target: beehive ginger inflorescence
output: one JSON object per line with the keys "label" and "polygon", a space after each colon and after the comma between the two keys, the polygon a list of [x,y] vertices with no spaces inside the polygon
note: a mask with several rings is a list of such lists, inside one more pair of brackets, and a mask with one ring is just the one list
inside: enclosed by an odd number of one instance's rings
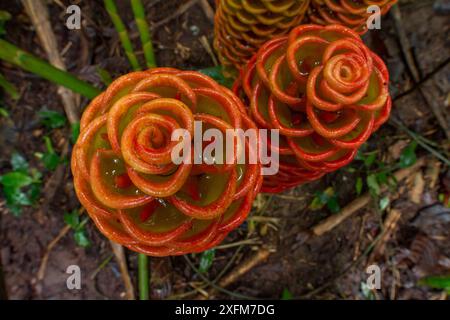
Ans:
{"label": "beehive ginger inflorescence", "polygon": [[234,91],[247,99],[252,117],[260,128],[279,129],[281,139],[277,149],[280,156],[280,169],[277,175],[265,178],[263,192],[278,192],[306,182],[312,181],[351,162],[360,146],[388,119],[391,107],[391,100],[388,90],[389,75],[386,66],[378,56],[365,46],[357,33],[350,29],[339,25],[322,26],[316,25],[302,25],[292,30],[288,36],[276,38],[264,44],[243,70],[241,78],[236,81]]}
{"label": "beehive ginger inflorescence", "polygon": [[307,13],[308,20],[312,23],[323,25],[339,24],[348,27],[361,34],[368,32],[368,25],[372,25],[375,21],[374,19],[379,19],[381,15],[386,14],[389,10],[398,0],[311,0]]}
{"label": "beehive ginger inflorescence", "polygon": [[218,53],[221,64],[225,67],[225,72],[229,75],[237,74],[237,71],[247,62],[263,43],[275,37],[287,34],[292,28],[300,24],[304,17],[309,4],[309,0],[285,0],[281,1],[267,0],[220,0],[216,1],[217,7],[215,17],[215,36],[214,45]]}
{"label": "beehive ginger inflorescence", "polygon": [[[262,184],[259,164],[239,164],[235,161],[220,163],[215,162],[195,164],[195,161],[185,161],[175,164],[172,155],[173,148],[180,143],[192,144],[191,138],[173,142],[172,133],[181,128],[193,136],[194,122],[200,122],[204,129],[214,128],[222,132],[228,129],[256,127],[245,113],[243,105],[231,91],[219,85],[208,77],[197,72],[163,68],[157,68],[143,72],[134,72],[123,76],[114,81],[107,90],[92,101],[82,116],[80,136],[74,148],[71,162],[77,196],[99,229],[106,237],[135,251],[154,256],[176,255],[206,250],[221,242],[229,232],[239,226],[245,219],[251,208],[251,204]],[[183,160],[194,160],[194,147],[191,152],[181,153]],[[250,145],[246,143],[241,152],[250,152]]]}

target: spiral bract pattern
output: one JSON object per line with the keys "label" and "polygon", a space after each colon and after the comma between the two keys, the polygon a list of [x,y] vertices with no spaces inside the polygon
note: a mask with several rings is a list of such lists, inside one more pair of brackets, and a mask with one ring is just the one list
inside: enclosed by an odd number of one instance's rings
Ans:
{"label": "spiral bract pattern", "polygon": [[372,16],[383,15],[387,13],[392,6],[398,1],[396,0],[311,0],[311,3],[308,9],[307,14],[309,21],[316,24],[325,25],[338,24],[343,25],[352,29],[360,34],[366,33],[368,29],[367,25],[375,22],[369,18]]}
{"label": "spiral bract pattern", "polygon": [[[169,68],[157,68],[143,72],[134,72],[118,78],[100,95],[92,101],[83,114],[80,126],[80,135],[74,148],[71,162],[77,196],[99,229],[106,237],[135,251],[154,256],[176,255],[205,250],[221,242],[229,232],[241,224],[251,209],[251,204],[262,183],[259,164],[239,164],[234,160],[227,162],[209,158],[210,162],[194,161],[196,157],[203,157],[203,153],[196,153],[194,143],[196,123],[201,123],[200,130],[215,129],[221,132],[231,129],[255,128],[254,124],[245,113],[242,103],[231,91],[219,85],[207,76],[191,71],[181,71]],[[252,152],[250,144],[240,145],[233,138],[230,143],[236,152]],[[177,140],[173,140],[173,135],[180,128],[184,134]],[[181,161],[173,162],[173,154],[179,155]]]}
{"label": "spiral bract pattern", "polygon": [[387,68],[381,59],[364,45],[357,33],[350,29],[339,25],[324,26],[314,25],[302,25],[292,30],[288,36],[276,38],[263,45],[243,70],[241,78],[235,83],[235,92],[245,96],[249,102],[251,115],[260,128],[278,129],[281,135],[279,146],[275,148],[280,156],[280,170],[277,176],[265,177],[263,191],[276,192],[316,179],[351,162],[360,146],[388,119],[391,107],[391,100],[388,90],[389,77]]}
{"label": "spiral bract pattern", "polygon": [[281,1],[269,0],[216,0],[217,8],[215,19],[215,38],[214,45],[219,55],[220,61],[228,74],[232,74],[241,68],[247,62],[263,43],[275,37],[286,34],[294,27],[300,24],[303,19],[310,0],[285,0]]}

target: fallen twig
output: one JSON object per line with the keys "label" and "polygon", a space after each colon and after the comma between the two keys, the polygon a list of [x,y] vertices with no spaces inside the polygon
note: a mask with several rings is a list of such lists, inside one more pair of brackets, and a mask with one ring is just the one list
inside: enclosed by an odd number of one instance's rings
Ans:
{"label": "fallen twig", "polygon": [[209,0],[200,0],[200,4],[205,15],[211,23],[214,23],[214,11],[211,7],[208,1]]}
{"label": "fallen twig", "polygon": [[444,115],[441,110],[444,109],[443,106],[439,106],[437,103],[436,99],[434,97],[430,96],[431,92],[431,90],[424,90],[424,88],[419,86],[419,90],[426,103],[431,109],[436,118],[437,119],[439,124],[443,130],[448,140],[449,138],[450,140],[450,130],[448,125],[448,121],[446,120]]}
{"label": "fallen twig", "polygon": [[135,300],[135,297],[134,288],[129,274],[125,256],[124,249],[122,246],[112,241],[110,241],[112,249],[118,263],[124,283],[126,292],[126,298],[129,300]]}
{"label": "fallen twig", "polygon": [[[38,281],[42,281],[43,280],[45,275],[49,257],[51,252],[58,242],[69,232],[71,228],[69,225],[65,225],[60,231],[58,235],[49,243],[46,249],[42,259],[40,265],[37,275],[37,279]],[[79,212],[79,216],[83,214],[85,210],[83,207]]]}
{"label": "fallen twig", "polygon": [[219,282],[220,287],[226,287],[237,281],[240,277],[249,271],[254,267],[265,260],[269,257],[270,253],[269,249],[262,248],[257,251],[257,253],[252,256],[242,263],[221,280]]}
{"label": "fallen twig", "polygon": [[[38,36],[43,47],[51,64],[59,69],[66,70],[66,66],[61,57],[58,49],[56,37],[50,24],[49,13],[46,5],[44,1],[22,0],[23,5],[35,28]],[[65,112],[70,122],[73,123],[79,121],[79,112],[76,103],[76,95],[70,90],[59,85],[58,92],[62,100]]]}
{"label": "fallen twig", "polygon": [[326,233],[333,229],[360,209],[364,207],[369,203],[371,199],[371,195],[369,193],[365,193],[365,194],[361,196],[354,200],[341,210],[340,212],[329,217],[315,226],[311,229],[312,233],[317,236],[321,236]]}
{"label": "fallen twig", "polygon": [[61,229],[59,233],[48,245],[41,261],[39,269],[37,275],[37,280],[41,282],[44,278],[46,272],[49,256],[51,252],[56,245],[71,229],[71,228],[68,224]]}
{"label": "fallen twig", "polygon": [[[316,236],[321,236],[326,233],[333,229],[339,225],[344,221],[355,213],[360,209],[364,207],[370,202],[371,198],[370,192],[365,194],[354,200],[340,211],[340,212],[329,217],[324,220],[313,227],[311,229],[312,234]],[[414,165],[408,168],[399,170],[396,172],[394,174],[395,179],[399,182],[405,179],[421,167],[425,165],[425,158],[420,158]],[[386,190],[387,186],[383,186],[382,191]]]}
{"label": "fallen twig", "polygon": [[258,238],[254,238],[252,239],[245,239],[243,240],[225,244],[215,247],[216,250],[227,249],[238,246],[243,245],[256,245],[261,244],[261,243]]}
{"label": "fallen twig", "polygon": [[411,47],[404,28],[403,27],[401,12],[398,3],[391,8],[391,12],[394,19],[395,25],[396,30],[397,28],[397,35],[400,43],[401,49],[405,59],[407,66],[411,73],[415,82],[418,82],[420,79],[420,74],[414,62],[414,58],[410,50]]}
{"label": "fallen twig", "polygon": [[274,197],[281,199],[295,201],[303,201],[307,199],[307,197],[298,196],[293,196],[281,194],[274,194]]}
{"label": "fallen twig", "polygon": [[207,52],[208,54],[211,58],[213,62],[214,66],[218,66],[219,64],[217,59],[207,39],[205,35],[201,36],[199,40],[202,45]]}
{"label": "fallen twig", "polygon": [[383,225],[383,229],[380,239],[376,244],[369,258],[367,263],[368,265],[372,264],[375,260],[383,254],[387,243],[392,236],[394,231],[401,216],[401,212],[395,209],[389,210],[389,212],[385,220]]}

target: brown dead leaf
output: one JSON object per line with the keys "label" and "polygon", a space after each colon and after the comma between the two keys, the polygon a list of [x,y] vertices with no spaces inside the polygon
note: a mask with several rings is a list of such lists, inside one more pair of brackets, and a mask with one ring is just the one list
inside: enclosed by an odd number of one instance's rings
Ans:
{"label": "brown dead leaf", "polygon": [[420,204],[421,202],[422,196],[424,189],[425,183],[422,172],[420,171],[415,174],[412,188],[410,192],[409,197],[412,202],[416,204]]}
{"label": "brown dead leaf", "polygon": [[426,174],[426,178],[428,182],[428,185],[430,189],[434,189],[437,184],[439,177],[441,166],[441,162],[435,159],[430,159],[427,166]]}
{"label": "brown dead leaf", "polygon": [[393,236],[397,227],[398,222],[401,216],[401,212],[397,209],[393,209],[389,211],[389,212],[384,222],[382,234],[380,239],[373,250],[371,255],[368,261],[368,265],[372,264],[376,259],[384,254],[385,249],[388,242]]}

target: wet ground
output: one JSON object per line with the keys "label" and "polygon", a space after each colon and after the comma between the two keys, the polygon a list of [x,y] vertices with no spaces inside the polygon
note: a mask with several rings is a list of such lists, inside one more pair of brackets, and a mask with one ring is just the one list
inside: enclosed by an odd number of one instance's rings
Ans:
{"label": "wet ground", "polygon": [[[424,276],[449,274],[449,210],[440,203],[440,195],[448,195],[450,191],[450,177],[447,166],[419,146],[416,156],[425,158],[425,166],[413,173],[393,190],[371,200],[369,204],[331,231],[319,237],[307,237],[309,228],[335,213],[326,206],[312,211],[310,206],[317,193],[332,187],[341,208],[357,197],[355,186],[358,177],[365,178],[374,168],[366,168],[362,161],[355,161],[349,166],[318,181],[275,196],[261,195],[255,205],[251,219],[228,237],[223,248],[217,248],[214,263],[204,276],[213,280],[226,266],[229,273],[234,271],[251,255],[266,248],[272,251],[268,259],[237,279],[228,289],[231,293],[210,292],[210,298],[233,298],[235,293],[262,298],[279,298],[283,295],[301,298],[336,299],[432,299],[445,298],[439,290],[432,290],[417,284]],[[93,245],[85,249],[76,245],[72,230],[59,241],[51,252],[44,278],[39,282],[37,274],[48,245],[65,226],[63,214],[79,207],[73,188],[70,172],[67,167],[63,180],[53,196],[44,190],[38,205],[24,209],[21,217],[14,217],[0,198],[0,254],[9,299],[125,299],[125,288],[108,241],[88,222],[86,232]],[[366,43],[386,61],[391,75],[391,91],[394,101],[393,116],[419,135],[433,141],[442,154],[448,158],[449,146],[445,131],[432,111],[432,104],[442,112],[445,121],[449,124],[450,50],[448,1],[401,1],[402,24],[419,78],[414,81],[414,71],[408,66],[392,13],[383,18],[381,30],[373,31],[364,37]],[[50,131],[41,125],[36,114],[43,108],[64,112],[55,86],[10,65],[0,64],[0,72],[18,87],[21,96],[16,102],[5,95],[2,100],[11,117],[0,117],[0,175],[10,170],[10,157],[15,150],[25,156],[31,166],[43,172],[44,184],[52,175],[35,156],[35,152],[45,152],[43,136],[50,137],[57,152],[61,152],[70,134],[70,127]],[[101,1],[78,1],[83,13],[83,27],[80,32],[65,29],[65,7],[68,1],[49,2],[52,23],[69,70],[86,80],[102,86],[96,67],[101,67],[116,76],[130,71],[119,40]],[[158,27],[153,32],[158,65],[188,69],[197,69],[213,66],[213,59],[199,39],[203,36],[212,44],[213,26],[198,3],[168,21],[163,20],[177,11],[183,1],[170,0],[158,1],[145,1],[148,20]],[[182,258],[151,258],[152,298],[191,298],[205,291],[197,289],[205,283]],[[391,121],[372,137],[365,147],[363,154],[376,153],[376,160],[389,166],[394,164],[412,137]],[[7,25],[6,39],[26,50],[44,58],[44,53],[19,0],[0,3],[0,10],[7,10],[14,17]],[[380,254],[375,256],[370,249],[377,245],[386,218],[395,214],[400,216]],[[366,266],[374,263],[380,266],[382,274],[382,290],[368,291],[364,285],[367,278]],[[82,290],[71,291],[66,288],[66,267],[75,264],[82,269]],[[120,13],[137,48],[140,40],[128,2],[120,1]],[[136,288],[137,257],[135,253],[127,252],[129,272]],[[384,196],[390,200],[386,210],[380,210],[379,202]],[[197,265],[199,260],[198,255],[188,257]],[[80,106],[84,107],[88,101],[80,98]],[[142,51],[137,54],[143,62]]]}

